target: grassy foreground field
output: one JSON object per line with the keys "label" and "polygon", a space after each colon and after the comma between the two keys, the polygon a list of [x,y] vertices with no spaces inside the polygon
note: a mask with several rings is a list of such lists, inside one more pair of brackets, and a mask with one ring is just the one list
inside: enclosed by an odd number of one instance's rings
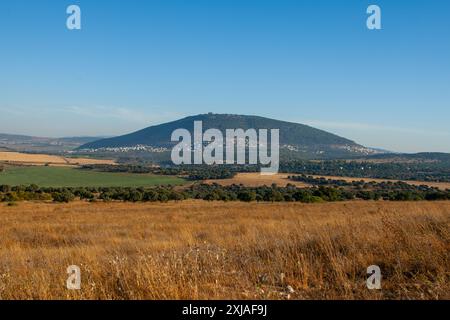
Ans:
{"label": "grassy foreground field", "polygon": [[119,186],[124,187],[134,187],[160,185],[179,185],[185,183],[185,180],[172,176],[161,176],[149,174],[113,173],[89,171],[68,167],[45,167],[33,166],[31,167],[8,167],[4,172],[0,172],[0,185],[4,184],[9,185],[26,185],[35,184],[44,187],[111,187]]}
{"label": "grassy foreground field", "polygon": [[[349,202],[318,204],[268,203],[229,203],[194,201],[179,203],[153,204],[97,203],[76,202],[62,205],[39,203],[21,203],[14,207],[0,206],[0,299],[6,299],[287,299],[448,299],[450,290],[450,233],[450,202]],[[380,266],[382,274],[382,290],[368,290],[365,285],[367,267],[374,264]],[[76,264],[81,268],[81,291],[66,290],[66,267]]]}

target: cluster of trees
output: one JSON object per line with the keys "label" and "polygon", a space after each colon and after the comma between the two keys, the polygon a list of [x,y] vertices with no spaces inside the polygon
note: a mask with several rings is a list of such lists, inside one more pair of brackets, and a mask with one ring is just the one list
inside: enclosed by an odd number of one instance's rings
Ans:
{"label": "cluster of trees", "polygon": [[[89,199],[82,196],[88,191],[89,188],[43,188],[33,184],[34,185],[22,186],[16,186],[12,187],[8,185],[0,185],[0,202],[32,201],[38,200],[41,201],[69,202],[77,199]],[[91,194],[90,199],[95,199],[94,190]]]}
{"label": "cluster of trees", "polygon": [[[400,180],[413,180],[433,182],[450,182],[450,163],[446,161],[384,162],[380,163],[355,161],[335,160],[321,161],[292,160],[280,162],[280,172],[285,173],[291,173],[311,175],[325,175],[361,178],[387,179]],[[166,175],[177,175],[186,177],[191,180],[222,179],[231,178],[238,172],[260,172],[260,167],[256,165],[182,165],[176,166],[172,164],[164,164],[157,166],[146,164],[122,164],[120,165],[89,165],[83,166],[84,169],[113,172],[146,173],[150,173]]]}
{"label": "cluster of trees", "polygon": [[321,177],[316,177],[304,175],[296,175],[292,176],[287,177],[293,181],[302,182],[313,185],[318,186],[325,186],[348,187],[352,187],[362,189],[367,189],[396,190],[404,190],[419,189],[423,191],[426,191],[430,189],[436,189],[431,187],[430,187],[425,184],[417,186],[401,181],[380,181],[382,182],[373,181],[355,180],[351,181],[339,179],[333,179]]}
{"label": "cluster of trees", "polygon": [[127,165],[122,164],[122,165],[95,164],[87,164],[89,165],[84,165],[80,168],[86,170],[93,170],[102,172],[125,173],[143,173],[141,174],[153,173],[154,168],[147,166],[131,164]]}
{"label": "cluster of trees", "polygon": [[327,186],[332,188],[336,188],[350,192],[355,195],[355,198],[367,200],[376,200],[380,199],[389,200],[446,200],[450,199],[450,190],[443,191],[437,188],[424,185],[414,185],[399,181],[388,181],[376,182],[374,181],[366,182],[362,180],[358,181],[350,181],[334,179],[328,179],[321,177],[319,178],[303,175],[297,176],[289,176],[289,179],[306,183],[315,186]]}
{"label": "cluster of trees", "polygon": [[381,163],[339,160],[321,161],[308,161],[295,160],[280,163],[280,172],[287,173],[293,173],[313,175],[345,176],[359,178],[372,178],[402,180],[411,180],[441,182],[450,182],[450,163],[443,161],[415,162],[408,163],[406,162],[397,162]]}
{"label": "cluster of trees", "polygon": [[316,177],[306,175],[302,174],[303,175],[297,175],[289,176],[288,178],[293,181],[302,182],[313,185],[322,186],[338,186],[342,187],[345,186],[349,186],[362,187],[368,184],[376,184],[376,182],[371,182],[367,183],[362,180],[357,181],[357,180],[349,182],[349,181],[339,179],[332,179],[321,177],[316,178]]}
{"label": "cluster of trees", "polygon": [[223,165],[182,165],[174,166],[176,165],[157,166],[134,164],[121,164],[119,165],[86,165],[82,166],[82,169],[89,170],[93,170],[105,172],[117,172],[136,173],[140,174],[149,173],[161,175],[175,175],[182,176],[190,180],[195,181],[213,179],[224,179],[233,178],[237,172],[252,172],[257,170],[256,166]]}
{"label": "cluster of trees", "polygon": [[78,199],[92,201],[156,202],[179,201],[187,199],[200,199],[210,201],[235,201],[300,202],[308,203],[330,201],[338,201],[358,199],[369,200],[377,200],[382,199],[390,201],[423,200],[450,200],[450,190],[444,191],[424,186],[413,186],[401,183],[388,185],[380,184],[375,185],[369,184],[350,188],[339,186],[329,186],[323,185],[306,188],[299,188],[290,184],[285,187],[279,187],[275,185],[258,187],[248,187],[241,185],[222,186],[217,184],[195,184],[183,189],[166,186],[144,188],[116,187],[86,188],[42,188],[35,185],[10,187],[6,185],[0,186],[0,201],[7,202],[30,200],[40,200],[60,202],[68,202]]}

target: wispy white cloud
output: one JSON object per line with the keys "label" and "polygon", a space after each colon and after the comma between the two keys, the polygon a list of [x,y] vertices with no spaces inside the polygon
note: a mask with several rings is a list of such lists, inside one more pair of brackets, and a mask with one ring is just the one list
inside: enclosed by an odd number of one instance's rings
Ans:
{"label": "wispy white cloud", "polygon": [[28,134],[28,135],[58,137],[60,136],[91,135],[119,135],[141,129],[145,127],[166,122],[175,120],[183,116],[183,113],[169,111],[174,109],[155,106],[147,108],[133,108],[101,106],[33,106],[34,112],[30,112],[30,109],[0,105],[0,131],[7,133]]}
{"label": "wispy white cloud", "polygon": [[164,111],[164,108],[158,107],[151,108],[144,110],[139,110],[130,108],[98,106],[90,107],[71,106],[63,108],[63,111],[66,112],[78,115],[85,116],[92,118],[111,119],[111,118],[128,122],[139,124],[151,124],[162,121],[170,120],[181,115],[175,112]]}
{"label": "wispy white cloud", "polygon": [[0,107],[0,112],[3,114],[7,114],[15,116],[21,116],[25,114],[25,111],[19,108],[5,107]]}
{"label": "wispy white cloud", "polygon": [[356,122],[341,122],[333,121],[311,120],[307,120],[302,123],[315,127],[326,129],[339,129],[372,132],[377,131],[388,132],[406,133],[424,135],[431,136],[429,135],[438,136],[450,136],[450,132],[444,131],[428,130],[420,128],[409,128],[376,124]]}

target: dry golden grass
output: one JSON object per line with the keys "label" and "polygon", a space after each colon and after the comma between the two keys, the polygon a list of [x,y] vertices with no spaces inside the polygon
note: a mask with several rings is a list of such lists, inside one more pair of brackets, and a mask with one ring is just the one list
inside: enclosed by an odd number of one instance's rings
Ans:
{"label": "dry golden grass", "polygon": [[207,180],[204,182],[209,184],[216,183],[226,186],[234,184],[242,184],[246,186],[254,187],[263,186],[270,186],[274,183],[281,187],[283,187],[290,183],[299,187],[306,187],[310,185],[304,183],[290,180],[288,178],[290,174],[284,174],[266,175],[262,175],[258,172],[256,173],[237,173],[233,178],[227,179]]}
{"label": "dry golden grass", "polygon": [[[0,206],[0,298],[5,299],[293,299],[448,299],[450,290],[449,260],[450,256],[450,202],[353,202],[314,204],[298,204],[290,203],[270,204],[188,201],[180,203],[155,204],[99,203],[76,202],[62,205],[39,203],[20,203],[14,207]],[[365,285],[366,269],[371,264],[380,265],[383,275],[382,290],[368,290]],[[82,287],[80,291],[70,291],[65,288],[67,265],[80,265],[82,273]]]}
{"label": "dry golden grass", "polygon": [[82,158],[68,158],[60,156],[53,155],[39,154],[30,154],[15,152],[0,152],[0,161],[16,164],[41,165],[47,164],[54,165],[76,165],[99,164],[115,164],[115,161],[111,160],[96,159]]}

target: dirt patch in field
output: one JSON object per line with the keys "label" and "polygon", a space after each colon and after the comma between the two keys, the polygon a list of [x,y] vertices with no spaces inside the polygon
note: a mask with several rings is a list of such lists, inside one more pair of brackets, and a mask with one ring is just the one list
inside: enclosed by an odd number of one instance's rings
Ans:
{"label": "dirt patch in field", "polygon": [[36,165],[36,166],[48,164],[51,165],[68,165],[72,166],[76,165],[99,164],[115,164],[115,160],[100,159],[78,158],[68,158],[61,156],[41,154],[31,154],[15,152],[0,152],[0,161],[5,162],[12,164],[19,164]]}
{"label": "dirt patch in field", "polygon": [[216,183],[225,186],[235,184],[239,185],[240,184],[247,186],[253,187],[264,186],[271,186],[274,182],[278,186],[283,187],[289,184],[294,185],[298,187],[307,187],[311,185],[301,182],[292,181],[288,179],[289,174],[278,174],[269,176],[267,175],[261,175],[261,173],[237,173],[236,176],[230,179],[206,180],[204,182],[209,184]]}
{"label": "dirt patch in field", "polygon": [[117,163],[114,160],[102,159],[79,158],[64,158],[69,164],[74,165],[79,165],[98,164],[104,164],[113,165]]}

